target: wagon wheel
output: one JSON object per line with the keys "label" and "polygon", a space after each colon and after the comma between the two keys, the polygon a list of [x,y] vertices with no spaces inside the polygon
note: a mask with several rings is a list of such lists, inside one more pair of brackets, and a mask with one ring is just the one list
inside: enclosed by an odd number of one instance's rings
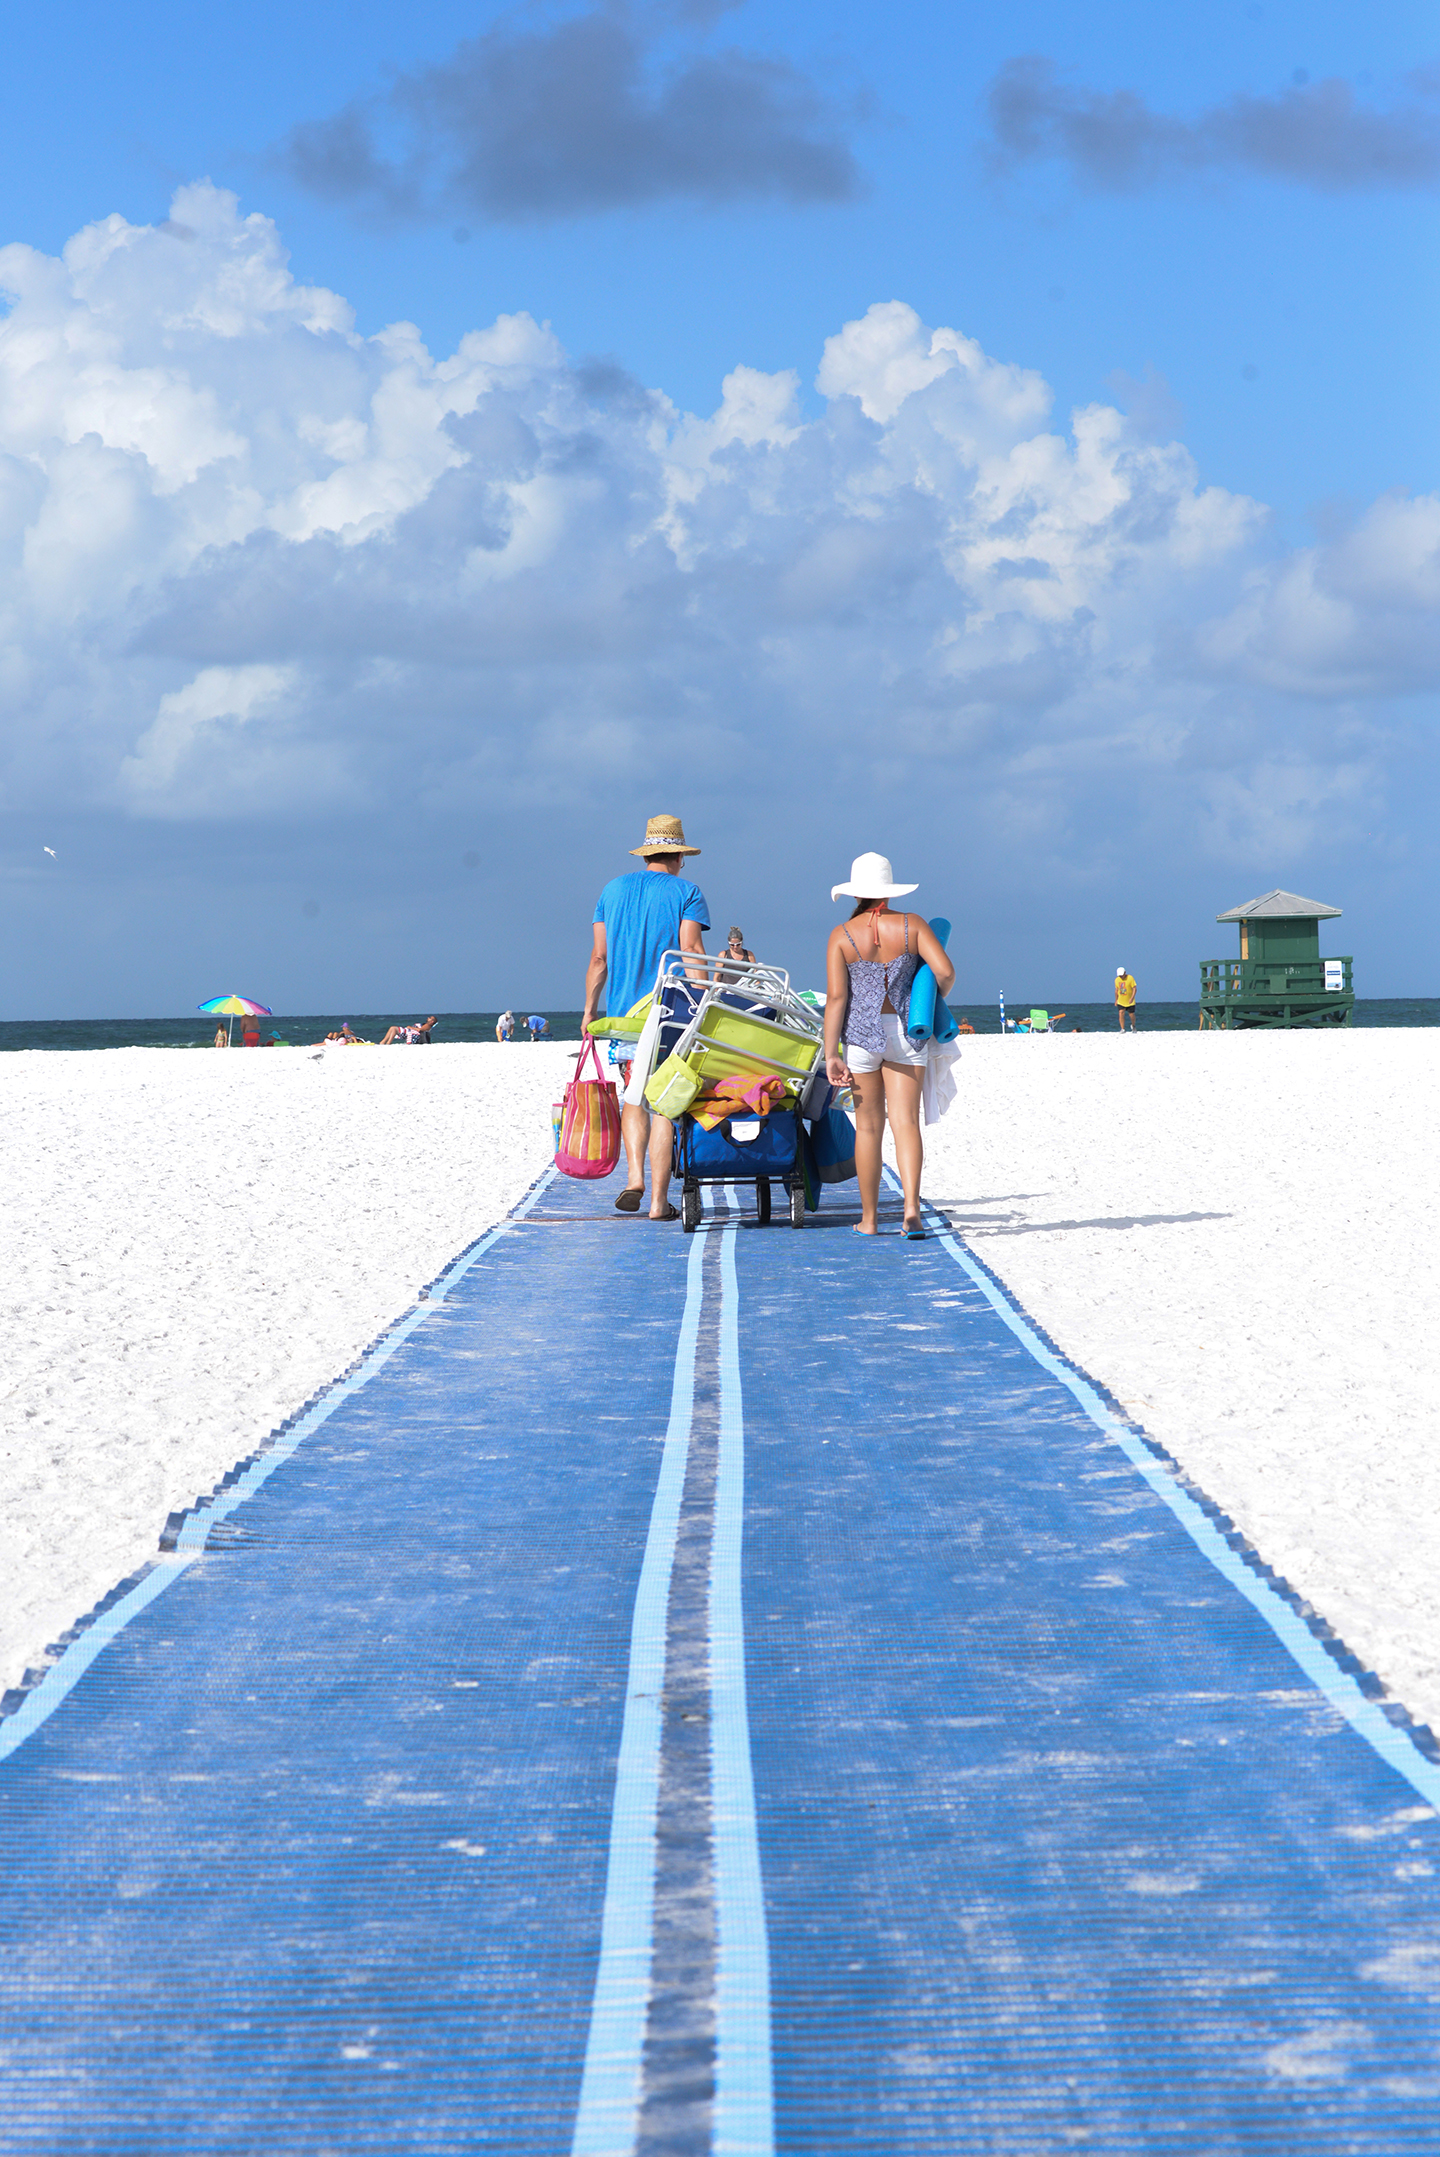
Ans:
{"label": "wagon wheel", "polygon": [[771,1186],[768,1178],[759,1178],[756,1185],[758,1218],[760,1225],[767,1225],[771,1217]]}
{"label": "wagon wheel", "polygon": [[796,1229],[804,1228],[805,1222],[805,1196],[803,1183],[797,1181],[789,1190],[790,1225]]}
{"label": "wagon wheel", "polygon": [[698,1227],[701,1216],[701,1198],[699,1188],[686,1186],[682,1191],[681,1215],[683,1232],[691,1233]]}

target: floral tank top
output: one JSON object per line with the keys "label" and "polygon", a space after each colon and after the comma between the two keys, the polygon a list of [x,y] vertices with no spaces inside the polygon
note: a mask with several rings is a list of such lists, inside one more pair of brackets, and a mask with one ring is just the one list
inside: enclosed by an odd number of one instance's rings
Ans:
{"label": "floral tank top", "polygon": [[857,956],[848,961],[850,993],[843,1033],[846,1042],[874,1054],[884,1054],[885,1042],[882,1009],[888,994],[903,1033],[907,1022],[910,991],[921,962],[918,953],[910,950],[910,916],[904,915],[906,951],[887,965],[879,959],[864,960],[847,925],[844,932]]}

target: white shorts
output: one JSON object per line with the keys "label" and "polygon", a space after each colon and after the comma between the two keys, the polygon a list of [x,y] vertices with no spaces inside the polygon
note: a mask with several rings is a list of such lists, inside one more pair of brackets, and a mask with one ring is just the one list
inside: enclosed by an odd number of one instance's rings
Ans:
{"label": "white shorts", "polygon": [[846,1061],[851,1071],[867,1074],[879,1071],[883,1062],[922,1069],[927,1065],[929,1057],[929,1042],[917,1046],[911,1043],[903,1032],[898,1015],[891,1013],[881,1013],[885,1045],[882,1055],[857,1046],[846,1045]]}

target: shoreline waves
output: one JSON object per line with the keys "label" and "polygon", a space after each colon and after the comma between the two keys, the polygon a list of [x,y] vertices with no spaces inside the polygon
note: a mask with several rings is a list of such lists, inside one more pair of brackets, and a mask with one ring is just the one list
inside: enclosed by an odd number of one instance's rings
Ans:
{"label": "shoreline waves", "polygon": [[[0,1054],[133,1048],[211,1048],[216,1021],[198,1014],[155,1018],[0,1021]],[[391,1024],[417,1013],[350,1013],[277,1015],[262,1022],[266,1031],[276,1031],[288,1045],[313,1045],[346,1020],[364,1042],[377,1043]],[[1357,999],[1353,1018],[1356,1029],[1440,1027],[1440,998]],[[433,1045],[493,1044],[497,1012],[440,1013]],[[1198,1031],[1198,1002],[1150,1002],[1140,999],[1139,1033]],[[1083,1033],[1118,1032],[1113,1005],[1052,999],[1045,1009],[1066,1014],[1062,1034],[1078,1026]],[[998,1003],[965,1003],[954,996],[949,999],[958,1017],[963,1011],[978,1035],[1000,1035]],[[580,1010],[545,1010],[553,1042],[580,1040]],[[1027,1016],[1031,1001],[1007,997],[1006,1012],[1009,1019]],[[526,1012],[517,1011],[517,1046],[532,1046],[522,1030]]]}

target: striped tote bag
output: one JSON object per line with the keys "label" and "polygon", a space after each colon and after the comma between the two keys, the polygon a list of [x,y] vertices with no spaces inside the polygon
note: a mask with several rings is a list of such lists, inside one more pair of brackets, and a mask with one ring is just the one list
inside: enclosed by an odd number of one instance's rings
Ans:
{"label": "striped tote bag", "polygon": [[[594,1039],[588,1036],[571,1081],[565,1089],[555,1163],[562,1174],[582,1180],[608,1177],[617,1165],[621,1144],[620,1111],[616,1086],[604,1077]],[[594,1078],[584,1077],[587,1052],[594,1065]]]}

